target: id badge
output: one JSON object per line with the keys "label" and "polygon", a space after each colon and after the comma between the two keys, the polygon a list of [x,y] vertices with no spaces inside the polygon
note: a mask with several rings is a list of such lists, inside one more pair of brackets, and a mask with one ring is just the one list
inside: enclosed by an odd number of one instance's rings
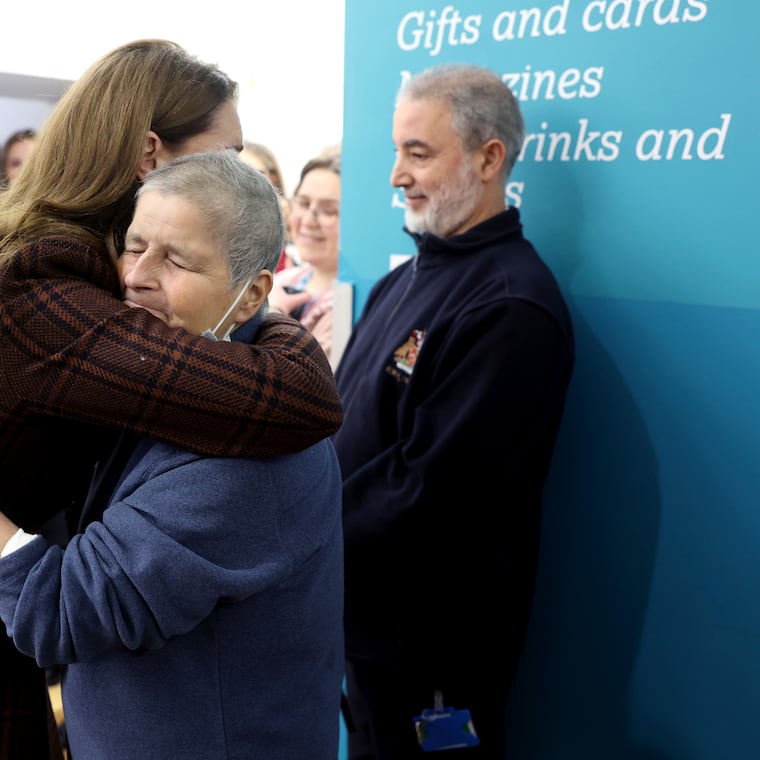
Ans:
{"label": "id badge", "polygon": [[424,710],[421,714],[413,718],[418,742],[424,752],[429,752],[459,748],[479,746],[480,742],[474,727],[469,709],[456,709],[450,706],[444,707],[442,693],[437,690],[434,695],[434,707]]}

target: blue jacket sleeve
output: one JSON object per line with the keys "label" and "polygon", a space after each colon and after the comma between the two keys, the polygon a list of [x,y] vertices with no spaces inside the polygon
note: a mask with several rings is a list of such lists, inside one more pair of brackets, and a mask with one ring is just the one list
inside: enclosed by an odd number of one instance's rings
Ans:
{"label": "blue jacket sleeve", "polygon": [[[114,647],[156,649],[171,637],[192,630],[221,601],[240,600],[276,584],[297,560],[280,539],[277,523],[275,485],[267,480],[267,469],[254,467],[250,460],[199,459],[183,454],[189,461],[163,457],[163,469],[143,482],[125,480],[127,492],[107,509],[102,522],[95,522],[70,542],[65,551],[39,538],[0,560],[0,615],[18,649],[35,658],[40,666],[89,660]],[[240,477],[240,467],[246,467],[246,477]]]}

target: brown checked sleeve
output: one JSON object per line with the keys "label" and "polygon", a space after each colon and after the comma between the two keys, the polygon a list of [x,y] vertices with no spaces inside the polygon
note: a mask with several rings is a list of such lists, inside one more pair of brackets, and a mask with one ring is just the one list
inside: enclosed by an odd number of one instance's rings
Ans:
{"label": "brown checked sleeve", "polygon": [[297,451],[335,432],[343,419],[332,371],[316,340],[295,320],[279,315],[267,315],[256,344],[216,343],[167,326],[144,310],[127,308],[114,296],[118,291],[115,271],[103,254],[76,241],[55,238],[25,248],[0,275],[0,400],[0,450],[11,442],[14,428],[31,415],[55,416],[149,435],[208,455],[274,455]]}

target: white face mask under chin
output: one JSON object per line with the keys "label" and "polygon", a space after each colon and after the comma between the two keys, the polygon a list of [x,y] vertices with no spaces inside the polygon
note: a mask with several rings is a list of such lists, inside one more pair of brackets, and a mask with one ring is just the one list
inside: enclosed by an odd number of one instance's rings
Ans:
{"label": "white face mask under chin", "polygon": [[217,332],[221,327],[230,315],[237,307],[250,286],[253,278],[251,277],[245,282],[240,291],[230,306],[213,329],[207,329],[200,335],[213,340],[220,340],[229,341],[231,334],[237,326],[236,323],[232,323],[226,332],[222,337],[217,336]]}

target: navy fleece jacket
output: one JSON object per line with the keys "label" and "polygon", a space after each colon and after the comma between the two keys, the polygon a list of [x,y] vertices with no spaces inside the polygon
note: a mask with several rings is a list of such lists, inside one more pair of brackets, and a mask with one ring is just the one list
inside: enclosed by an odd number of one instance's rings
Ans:
{"label": "navy fleece jacket", "polygon": [[429,234],[415,236],[419,254],[387,274],[373,287],[335,374],[344,410],[344,424],[333,437],[343,473],[347,658],[355,662],[396,663],[430,695],[437,684],[455,681],[477,691],[507,688],[524,639],[536,572],[541,495],[561,417],[574,360],[573,332],[568,311],[554,276],[523,234],[518,211],[510,208],[458,236],[445,240]]}

